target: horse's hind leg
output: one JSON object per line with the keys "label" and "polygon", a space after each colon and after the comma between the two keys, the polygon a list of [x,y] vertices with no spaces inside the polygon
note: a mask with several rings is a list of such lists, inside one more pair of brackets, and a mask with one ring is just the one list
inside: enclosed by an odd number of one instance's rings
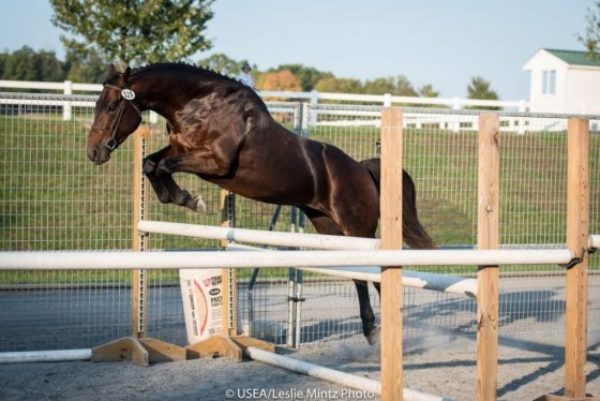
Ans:
{"label": "horse's hind leg", "polygon": [[[359,302],[360,318],[361,318],[363,333],[371,346],[377,342],[379,335],[379,330],[375,322],[375,315],[372,308],[369,295],[368,282],[359,280],[353,280],[356,288]],[[301,208],[312,223],[315,228],[320,234],[337,235],[344,235],[339,226],[331,219],[320,212],[309,208]]]}
{"label": "horse's hind leg", "polygon": [[206,212],[206,204],[200,195],[194,196],[190,195],[187,191],[181,189],[173,179],[171,175],[158,175],[156,169],[160,161],[168,157],[172,156],[175,152],[170,145],[161,150],[145,158],[143,164],[143,172],[148,178],[161,203],[173,203],[177,205],[186,207],[194,211],[201,212]]}

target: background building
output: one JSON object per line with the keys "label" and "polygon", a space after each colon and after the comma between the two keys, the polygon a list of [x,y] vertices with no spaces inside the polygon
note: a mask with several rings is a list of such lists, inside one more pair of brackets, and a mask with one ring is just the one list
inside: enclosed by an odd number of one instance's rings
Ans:
{"label": "background building", "polygon": [[600,60],[593,60],[588,57],[586,52],[580,51],[548,49],[541,49],[524,65],[523,69],[531,72],[529,105],[532,112],[583,113],[600,113]]}

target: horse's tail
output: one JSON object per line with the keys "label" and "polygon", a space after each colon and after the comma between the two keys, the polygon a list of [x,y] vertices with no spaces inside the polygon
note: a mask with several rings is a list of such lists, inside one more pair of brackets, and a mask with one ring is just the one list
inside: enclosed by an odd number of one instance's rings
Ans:
{"label": "horse's tail", "polygon": [[[416,191],[414,182],[408,173],[403,170],[403,240],[408,246],[414,249],[433,249],[437,248],[436,244],[420,223],[417,212],[416,203]],[[380,193],[380,175],[381,167],[379,158],[372,158],[360,162],[368,171],[373,179],[379,193]]]}

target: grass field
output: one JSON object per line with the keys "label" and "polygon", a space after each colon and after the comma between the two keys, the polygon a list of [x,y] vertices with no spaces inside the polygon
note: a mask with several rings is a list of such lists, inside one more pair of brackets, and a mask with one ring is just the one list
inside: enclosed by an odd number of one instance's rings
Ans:
{"label": "grass field", "polygon": [[[73,122],[62,122],[58,116],[29,116],[23,117],[0,116],[0,250],[39,250],[130,249],[132,240],[132,142],[126,142],[105,166],[94,166],[86,158],[85,145],[90,116],[83,115]],[[525,135],[504,132],[501,137],[502,156],[501,187],[501,237],[504,244],[557,244],[565,242],[566,132],[545,132],[534,125]],[[426,129],[406,128],[404,163],[417,184],[419,213],[424,224],[438,243],[449,245],[475,244],[477,192],[477,134],[472,131],[452,132],[431,127]],[[199,215],[178,207],[158,204],[153,193],[149,194],[148,219],[215,225],[220,223],[219,189],[194,177],[181,176],[176,179],[192,193],[203,193],[209,208],[207,215]],[[379,129],[371,127],[312,127],[309,132],[310,138],[334,144],[358,160],[376,156]],[[128,275],[116,272],[61,273],[0,272],[0,283],[107,282],[127,282]],[[275,207],[237,197],[236,206],[236,226],[266,229]],[[591,138],[591,232],[600,232],[600,177],[594,173],[600,171],[600,135],[594,133]],[[153,235],[150,244],[153,249],[216,247],[217,242]],[[161,123],[151,139],[150,148],[156,150],[166,143]],[[289,208],[285,207],[275,229],[289,231]],[[160,273],[160,280],[172,281],[177,273]]]}

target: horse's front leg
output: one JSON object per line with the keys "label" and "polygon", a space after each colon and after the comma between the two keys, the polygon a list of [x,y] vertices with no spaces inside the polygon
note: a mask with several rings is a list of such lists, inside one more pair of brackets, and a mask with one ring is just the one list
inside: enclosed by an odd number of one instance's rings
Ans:
{"label": "horse's front leg", "polygon": [[187,191],[181,189],[174,180],[171,174],[157,174],[157,167],[161,161],[168,157],[172,157],[175,153],[174,149],[169,145],[163,149],[145,158],[143,164],[143,172],[149,180],[161,203],[173,203],[190,209],[197,212],[206,212],[206,205],[203,199],[200,195],[194,196],[190,195]]}
{"label": "horse's front leg", "polygon": [[229,173],[234,156],[237,152],[236,148],[220,146],[204,146],[201,148],[185,153],[161,159],[156,168],[157,177],[161,178],[170,176],[174,173],[179,172],[184,172],[202,175],[213,176],[224,176]]}

